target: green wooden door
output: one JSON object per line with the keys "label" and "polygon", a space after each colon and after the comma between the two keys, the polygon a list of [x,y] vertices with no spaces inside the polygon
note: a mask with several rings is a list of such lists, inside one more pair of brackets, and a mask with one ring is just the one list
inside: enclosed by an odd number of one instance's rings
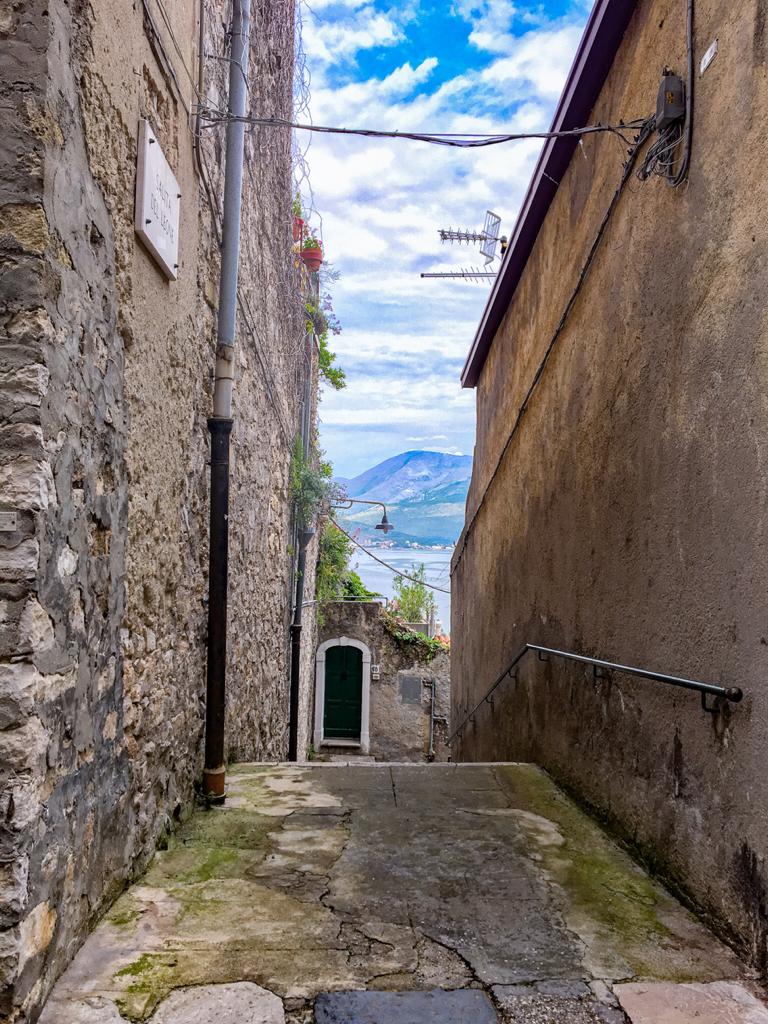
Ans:
{"label": "green wooden door", "polygon": [[362,687],[362,654],[359,649],[349,646],[333,646],[326,650],[325,661],[324,737],[329,738],[360,739],[361,733]]}

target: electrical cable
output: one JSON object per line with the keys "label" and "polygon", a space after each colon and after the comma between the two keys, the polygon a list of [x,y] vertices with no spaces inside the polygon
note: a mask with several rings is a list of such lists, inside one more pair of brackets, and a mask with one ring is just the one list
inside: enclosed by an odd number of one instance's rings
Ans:
{"label": "electrical cable", "polygon": [[614,125],[597,124],[555,132],[535,132],[490,134],[468,133],[421,133],[359,128],[347,128],[306,124],[279,118],[247,117],[212,119],[203,127],[213,127],[234,121],[241,122],[252,126],[286,128],[324,134],[334,134],[360,137],[401,139],[457,148],[477,148],[530,139],[544,140],[574,137],[606,132],[614,133],[627,142],[621,130],[639,128],[643,122],[639,119]]}
{"label": "electrical cable", "polygon": [[640,150],[655,129],[655,117],[651,116],[643,124],[625,163],[620,181],[598,229],[573,290],[524,397],[502,449],[477,505],[462,534],[462,544],[455,557],[454,565],[458,568],[472,531],[492,486],[497,478],[506,455],[519,429],[530,402],[541,380],[547,365],[575,305],[619,200],[630,178]]}
{"label": "electrical cable", "polygon": [[450,589],[442,588],[413,577],[390,565],[381,559],[371,553],[369,549],[362,545],[351,535],[340,526],[333,517],[328,517],[335,527],[354,544],[371,558],[397,575],[409,580],[409,581],[421,584],[430,589],[443,593],[450,594]]}
{"label": "electrical cable", "polygon": [[678,187],[686,177],[689,168],[692,144],[693,128],[693,103],[695,75],[694,70],[694,0],[687,0],[686,33],[687,57],[686,110],[685,116],[686,120],[684,150],[680,167],[675,177],[670,180],[670,184],[674,187]]}
{"label": "electrical cable", "polygon": [[[687,176],[690,162],[693,126],[694,56],[694,0],[687,0],[686,37],[687,65],[687,82],[685,88],[685,113],[683,118],[668,125],[659,131],[659,137],[649,149],[636,176],[643,182],[653,175],[664,178],[670,187],[678,187]],[[684,147],[678,170],[674,169],[674,153],[684,138]]]}

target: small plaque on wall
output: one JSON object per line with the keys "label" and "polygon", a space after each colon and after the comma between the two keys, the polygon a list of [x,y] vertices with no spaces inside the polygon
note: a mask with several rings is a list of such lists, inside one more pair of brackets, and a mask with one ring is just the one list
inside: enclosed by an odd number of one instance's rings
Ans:
{"label": "small plaque on wall", "polygon": [[178,278],[179,257],[180,188],[147,119],[140,119],[139,126],[138,153],[135,208],[135,230],[163,273],[170,279]]}
{"label": "small plaque on wall", "polygon": [[404,674],[400,676],[400,693],[403,704],[420,704],[422,697],[422,680],[420,676],[409,674]]}

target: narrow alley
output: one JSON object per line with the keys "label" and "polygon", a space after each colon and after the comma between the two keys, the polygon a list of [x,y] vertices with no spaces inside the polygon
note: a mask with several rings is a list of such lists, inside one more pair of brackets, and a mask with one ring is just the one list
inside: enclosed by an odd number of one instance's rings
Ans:
{"label": "narrow alley", "polygon": [[749,994],[750,978],[732,953],[645,873],[533,765],[395,764],[339,762],[298,766],[238,765],[231,775],[227,805],[196,812],[156,856],[147,874],[118,900],[57,983],[40,1024],[116,1024],[120,1022],[248,1024],[386,1024],[422,1024],[426,1022],[530,1024],[658,1024],[768,1023],[768,1012]]}

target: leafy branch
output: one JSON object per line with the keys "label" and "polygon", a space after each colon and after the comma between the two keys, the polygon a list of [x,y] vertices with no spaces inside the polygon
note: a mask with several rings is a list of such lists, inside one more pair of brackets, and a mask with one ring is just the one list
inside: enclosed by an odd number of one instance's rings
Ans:
{"label": "leafy branch", "polygon": [[289,486],[300,529],[310,529],[318,513],[331,496],[332,490],[331,469],[330,464],[320,459],[316,452],[314,458],[306,456],[301,437],[297,436],[293,449],[290,467]]}
{"label": "leafy branch", "polygon": [[312,330],[318,338],[319,356],[318,363],[320,376],[329,386],[338,391],[346,387],[346,379],[344,369],[335,365],[336,355],[330,348],[328,342],[329,334],[339,335],[341,329],[341,325],[333,309],[330,295],[326,292],[321,296],[320,303],[316,305],[311,301],[306,303],[307,321],[307,328]]}
{"label": "leafy branch", "polygon": [[405,621],[391,610],[385,610],[382,614],[382,620],[385,629],[402,650],[420,660],[430,662],[439,654],[450,650],[449,644],[443,639],[436,637],[429,637],[425,634],[409,628]]}

